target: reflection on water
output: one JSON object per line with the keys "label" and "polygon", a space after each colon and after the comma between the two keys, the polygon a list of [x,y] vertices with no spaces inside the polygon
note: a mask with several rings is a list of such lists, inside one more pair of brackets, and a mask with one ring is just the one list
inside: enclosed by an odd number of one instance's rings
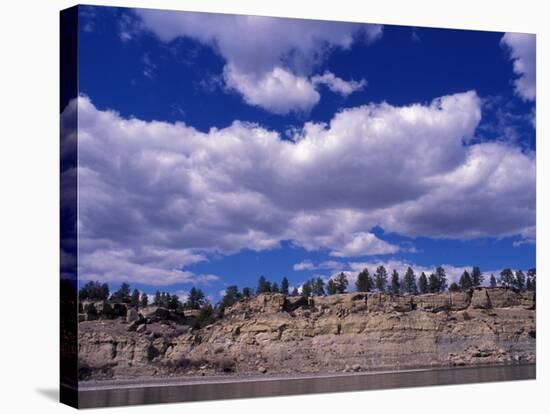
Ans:
{"label": "reflection on water", "polygon": [[143,404],[177,402],[219,399],[260,397],[268,396],[367,390],[406,387],[517,380],[534,379],[536,374],[535,364],[529,365],[497,366],[467,368],[455,368],[419,371],[409,371],[329,377],[230,382],[204,384],[186,384],[144,387],[88,390],[79,392],[79,404],[80,408]]}

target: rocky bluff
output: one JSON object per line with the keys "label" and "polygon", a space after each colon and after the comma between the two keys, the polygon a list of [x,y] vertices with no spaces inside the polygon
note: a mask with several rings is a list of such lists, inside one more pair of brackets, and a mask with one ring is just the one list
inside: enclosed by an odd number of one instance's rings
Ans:
{"label": "rocky bluff", "polygon": [[353,293],[311,298],[293,297],[277,294],[262,294],[250,299],[243,299],[226,310],[223,318],[199,329],[191,329],[196,313],[180,313],[150,306],[143,311],[107,309],[104,303],[83,306],[79,326],[79,372],[82,380],[91,379],[227,374],[306,373],[354,371],[484,364],[534,362],[536,337],[535,298],[533,292],[518,292],[504,288],[478,288],[469,291],[409,296],[396,296],[374,293]]}

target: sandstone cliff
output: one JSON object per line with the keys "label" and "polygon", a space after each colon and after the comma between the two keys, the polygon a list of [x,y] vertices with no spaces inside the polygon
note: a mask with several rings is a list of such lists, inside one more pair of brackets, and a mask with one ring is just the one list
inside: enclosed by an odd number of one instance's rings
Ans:
{"label": "sandstone cliff", "polygon": [[517,292],[502,288],[479,288],[466,292],[404,296],[394,296],[370,293],[354,293],[312,298],[288,297],[281,294],[263,294],[248,300],[242,300],[226,310],[223,319],[195,331],[189,325],[193,315],[176,315],[161,308],[152,307],[131,315],[102,318],[96,307],[96,317],[82,317],[79,326],[80,379],[129,378],[139,376],[174,376],[231,373],[245,374],[272,373],[338,372],[430,366],[448,366],[473,364],[535,362],[535,298],[533,292]]}

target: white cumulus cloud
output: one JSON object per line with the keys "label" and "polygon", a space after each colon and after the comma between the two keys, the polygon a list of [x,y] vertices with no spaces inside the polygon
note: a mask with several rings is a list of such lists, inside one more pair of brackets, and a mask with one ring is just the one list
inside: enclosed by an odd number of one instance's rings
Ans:
{"label": "white cumulus cloud", "polygon": [[170,42],[179,37],[188,37],[212,48],[225,60],[224,79],[228,88],[241,94],[247,103],[278,114],[285,114],[291,111],[303,112],[308,111],[319,101],[320,96],[316,89],[318,84],[324,83],[332,90],[343,95],[348,95],[364,86],[364,81],[345,81],[330,73],[311,79],[309,77],[334,48],[347,49],[357,40],[371,43],[382,36],[382,26],[378,25],[235,15],[231,15],[139,9],[135,13],[141,18],[141,27],[154,33],[161,41]]}
{"label": "white cumulus cloud", "polygon": [[306,78],[294,75],[290,72],[280,67],[275,67],[272,71],[264,73],[260,75],[254,74],[248,74],[240,72],[231,65],[227,65],[224,70],[224,78],[227,87],[236,90],[241,93],[244,99],[248,104],[259,106],[271,112],[278,114],[285,114],[292,110],[300,112],[309,112],[312,107],[319,102],[320,96],[310,81]]}
{"label": "white cumulus cloud", "polygon": [[535,215],[535,156],[503,142],[467,145],[481,119],[480,101],[474,91],[441,97],[429,103],[393,106],[386,103],[366,105],[341,111],[327,124],[305,123],[292,142],[258,125],[236,121],[226,128],[201,132],[186,124],[128,119],[111,110],[99,110],[87,97],[80,97],[65,110],[65,117],[78,109],[79,175],[79,264],[82,277],[120,281],[130,278],[143,283],[168,284],[185,281],[207,283],[217,276],[195,274],[184,269],[188,266],[206,259],[213,253],[230,254],[246,248],[258,251],[277,248],[283,239],[309,250],[325,249],[335,257],[356,257],[394,253],[399,248],[371,234],[374,227],[412,237],[420,236],[459,239],[521,235],[526,238],[534,237]]}
{"label": "white cumulus cloud", "polygon": [[514,81],[516,93],[521,97],[526,100],[534,101],[536,97],[536,36],[533,34],[511,33],[505,33],[501,40],[502,44],[507,46],[510,52],[510,56],[513,62],[513,70],[519,77]]}

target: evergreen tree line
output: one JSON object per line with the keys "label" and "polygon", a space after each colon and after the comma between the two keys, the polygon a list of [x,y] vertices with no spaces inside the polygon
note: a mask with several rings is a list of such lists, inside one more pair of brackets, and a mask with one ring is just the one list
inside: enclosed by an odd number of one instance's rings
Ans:
{"label": "evergreen tree line", "polygon": [[[215,311],[221,312],[243,298],[248,298],[264,293],[280,293],[291,296],[302,296],[306,297],[332,295],[348,292],[349,282],[347,276],[343,271],[326,282],[321,277],[315,277],[303,283],[301,289],[294,287],[291,292],[288,279],[283,277],[280,284],[269,281],[264,275],[260,276],[256,289],[244,287],[241,292],[236,285],[228,285],[221,300],[213,308],[200,288],[192,287],[185,301],[181,301],[177,295],[166,292],[157,291],[151,304],[177,310],[191,309],[200,310],[205,320],[214,317]],[[444,268],[440,265],[428,277],[423,271],[418,278],[412,268],[408,267],[402,278],[395,269],[389,275],[385,266],[378,266],[373,274],[366,268],[359,273],[355,285],[355,292],[376,292],[392,294],[407,294],[411,295],[449,291],[460,291],[481,286],[485,278],[479,267],[474,267],[469,271],[465,270],[457,283],[447,286],[447,276]],[[136,308],[150,305],[148,295],[136,289],[131,290],[129,283],[122,283],[118,290],[110,295],[108,284],[90,280],[79,290],[79,299],[84,300],[107,300],[125,303]],[[521,270],[514,271],[507,268],[501,271],[498,278],[491,274],[489,280],[489,287],[503,286],[519,290],[536,291],[536,268],[529,269],[526,274]]]}
{"label": "evergreen tree line", "polygon": [[156,291],[153,299],[151,303],[147,294],[136,289],[131,290],[130,286],[127,282],[122,283],[118,290],[109,295],[109,286],[105,283],[102,284],[96,281],[88,281],[79,291],[79,300],[107,300],[114,302],[125,303],[134,308],[142,308],[146,307],[150,304],[167,308],[180,310],[187,309],[202,309],[207,302],[204,293],[198,288],[192,287],[186,301],[182,302],[177,295],[166,292]]}

